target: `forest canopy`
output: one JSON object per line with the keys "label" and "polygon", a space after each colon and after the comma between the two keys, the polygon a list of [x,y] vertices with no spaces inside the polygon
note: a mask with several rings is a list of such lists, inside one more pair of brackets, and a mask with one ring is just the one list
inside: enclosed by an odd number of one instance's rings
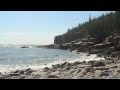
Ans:
{"label": "forest canopy", "polygon": [[98,43],[103,42],[108,35],[116,30],[120,30],[120,11],[114,11],[116,12],[112,12],[105,14],[104,14],[96,18],[92,18],[91,20],[91,16],[90,16],[88,21],[78,25],[79,26],[73,27],[75,28],[68,29],[68,31],[62,35],[56,36],[55,37],[54,42],[55,44],[59,44],[68,43],[77,39],[80,39],[86,37],[94,38],[96,39]]}

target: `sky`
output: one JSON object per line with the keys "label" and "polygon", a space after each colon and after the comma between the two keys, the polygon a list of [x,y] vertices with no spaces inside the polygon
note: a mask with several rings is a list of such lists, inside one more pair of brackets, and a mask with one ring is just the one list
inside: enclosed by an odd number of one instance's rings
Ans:
{"label": "sky", "polygon": [[60,35],[66,32],[67,32],[68,28],[71,28],[76,26],[80,23],[82,23],[86,21],[88,21],[90,14],[92,18],[95,17],[97,17],[103,14],[105,14],[110,12],[112,11],[0,11],[0,44],[41,44],[39,45],[53,44],[54,42],[54,38],[56,35]]}

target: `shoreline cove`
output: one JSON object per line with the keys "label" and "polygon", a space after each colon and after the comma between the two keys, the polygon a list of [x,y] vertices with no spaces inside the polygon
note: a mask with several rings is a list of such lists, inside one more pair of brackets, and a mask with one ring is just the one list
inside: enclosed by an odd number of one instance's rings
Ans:
{"label": "shoreline cove", "polygon": [[117,64],[114,63],[109,61],[103,60],[97,60],[92,61],[87,61],[89,62],[84,61],[82,62],[78,61],[71,63],[73,62],[69,63],[71,62],[66,62],[59,64],[52,65],[52,67],[47,67],[42,70],[34,70],[30,68],[25,69],[23,70],[19,70],[13,71],[8,73],[0,74],[0,78],[3,79],[111,79],[118,78],[120,69],[119,70],[120,65],[119,63]]}
{"label": "shoreline cove", "polygon": [[[85,61],[88,62],[86,61],[97,60],[104,60],[104,58],[102,57],[98,57],[97,54],[92,54],[88,55],[88,53],[82,53],[82,52],[78,54],[76,51],[73,51],[72,54],[76,54],[80,56],[81,59],[79,59],[79,57],[74,58],[76,59],[70,60],[69,59],[65,61],[61,59],[62,60],[56,61],[55,61],[48,63],[34,64],[30,64],[32,65],[28,64],[30,65],[22,64],[23,65],[19,64],[12,65],[10,64],[4,65],[0,64],[0,69],[1,67],[0,72],[0,73],[4,73],[2,74],[7,73],[8,73],[18,70],[24,70],[29,68],[33,70],[41,70],[41,72],[44,68],[48,67],[51,68],[53,64],[54,65],[61,64],[67,62],[71,63],[78,62],[78,61],[81,62]],[[55,55],[58,56],[59,58],[59,55]]]}
{"label": "shoreline cove", "polygon": [[[58,61],[47,64],[46,62],[46,64],[36,65],[26,66],[28,65],[24,66],[24,65],[22,66],[16,65],[16,69],[15,70],[15,66],[13,66],[14,70],[10,70],[9,72],[4,72],[2,73],[1,71],[0,75],[0,79],[52,79],[50,78],[57,79],[79,79],[76,75],[77,74],[81,72],[83,72],[82,69],[84,69],[88,67],[92,67],[94,66],[90,65],[90,62],[94,62],[94,64],[98,62],[105,62],[104,58],[102,57],[97,57],[97,54],[92,54],[88,55],[88,53],[79,53],[79,55],[82,54],[85,56],[83,57],[88,57],[88,59],[84,60],[86,59],[80,60],[78,57],[76,60],[64,61]],[[73,75],[72,76],[73,72],[79,72],[77,73]],[[77,53],[76,54],[78,53],[74,51],[73,53]],[[20,67],[24,67],[22,68],[20,70]],[[80,68],[82,70],[81,71],[79,70]],[[85,75],[84,75],[82,76],[87,76]],[[77,66],[79,65],[80,67]],[[79,78],[81,79],[83,78]]]}

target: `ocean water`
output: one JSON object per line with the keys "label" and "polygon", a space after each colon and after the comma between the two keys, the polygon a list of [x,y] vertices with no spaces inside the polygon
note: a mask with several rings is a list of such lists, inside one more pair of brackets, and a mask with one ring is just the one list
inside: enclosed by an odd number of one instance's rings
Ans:
{"label": "ocean water", "polygon": [[82,53],[78,54],[76,52],[72,52],[64,50],[52,49],[33,48],[18,48],[12,47],[14,48],[8,47],[0,47],[0,71],[1,73],[8,72],[16,70],[19,70],[29,68],[37,70],[37,69],[41,69],[41,70],[45,67],[51,67],[51,65],[65,62],[67,61],[68,62],[82,61],[97,60],[103,59],[104,58],[100,58],[95,55],[95,54],[89,56],[88,57],[86,53]]}

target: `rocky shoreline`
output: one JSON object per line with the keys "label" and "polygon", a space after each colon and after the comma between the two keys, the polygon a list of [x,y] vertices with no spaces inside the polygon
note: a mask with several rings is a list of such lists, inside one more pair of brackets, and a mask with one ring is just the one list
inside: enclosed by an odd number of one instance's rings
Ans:
{"label": "rocky shoreline", "polygon": [[97,54],[99,57],[104,56],[105,60],[93,61],[92,60],[87,62],[85,61],[81,62],[79,61],[72,63],[67,62],[60,64],[54,65],[50,68],[47,67],[42,70],[33,70],[29,68],[25,70],[19,70],[12,72],[8,73],[0,74],[0,79],[120,79],[120,42],[120,33],[114,33],[107,37],[103,43],[96,43],[96,42],[95,38],[84,38],[77,40],[70,42],[72,43],[68,43],[61,45],[52,45],[42,46],[49,49],[60,49],[73,51],[77,51],[78,53],[83,52],[89,52],[89,54]]}
{"label": "rocky shoreline", "polygon": [[120,79],[120,60],[116,61],[113,61],[113,59],[117,60],[114,58],[110,59],[112,60],[105,59],[107,60],[91,61],[86,62],[86,61],[81,62],[79,61],[72,63],[67,62],[59,64],[54,65],[53,64],[51,68],[46,67],[46,69],[45,67],[42,71],[40,70],[33,70],[29,68],[24,70],[19,70],[12,72],[2,74],[1,72],[0,77],[0,79]]}

